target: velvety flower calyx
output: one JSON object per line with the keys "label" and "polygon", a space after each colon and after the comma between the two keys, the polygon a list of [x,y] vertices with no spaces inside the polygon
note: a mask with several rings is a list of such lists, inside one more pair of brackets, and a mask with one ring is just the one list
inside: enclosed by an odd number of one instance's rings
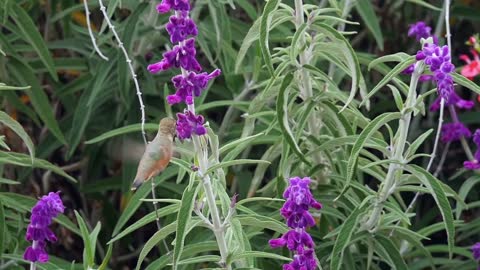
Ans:
{"label": "velvety flower calyx", "polygon": [[[458,96],[455,91],[452,91],[449,98],[445,103],[446,106],[454,105],[456,107],[462,109],[469,109],[473,108],[474,104],[474,102],[469,100],[465,100]],[[430,111],[436,111],[440,109],[441,101],[441,97],[437,97],[430,107]]]}
{"label": "velvety flower calyx", "polygon": [[158,4],[156,8],[159,13],[166,13],[173,9],[173,10],[178,11],[189,11],[190,7],[189,0],[162,0],[160,4]]}
{"label": "velvety flower calyx", "polygon": [[209,74],[205,72],[198,74],[194,72],[190,72],[187,76],[181,74],[176,76],[172,78],[172,81],[176,90],[175,94],[167,96],[167,102],[171,105],[181,102],[184,102],[189,105],[193,103],[193,97],[198,97],[206,87],[209,81],[214,78],[220,75],[221,71],[218,69]]}
{"label": "velvety flower calyx", "polygon": [[[469,161],[465,161],[464,164],[463,164],[466,169],[471,170],[475,170],[480,169],[480,129],[477,129],[474,134],[473,137],[473,142],[476,144],[477,148],[475,153],[474,154],[474,160]],[[476,247],[480,249],[480,245]],[[476,252],[479,252],[480,254],[480,250]]]}
{"label": "velvety flower calyx", "polygon": [[30,219],[30,223],[27,228],[26,237],[26,241],[32,241],[32,245],[25,250],[24,259],[33,262],[37,262],[44,263],[48,261],[48,255],[45,249],[46,245],[46,241],[52,242],[56,242],[57,238],[54,234],[48,227],[51,223],[53,219],[61,213],[63,213],[65,208],[58,193],[50,192],[49,194],[42,197],[32,209],[32,214]]}
{"label": "velvety flower calyx", "polygon": [[149,72],[154,73],[167,70],[173,67],[179,68],[180,67],[186,70],[191,71],[200,71],[201,67],[196,58],[195,39],[187,39],[184,44],[180,45],[176,45],[173,49],[163,54],[163,59],[159,62],[149,65],[147,68]]}
{"label": "velvety flower calyx", "polygon": [[193,134],[199,135],[200,136],[206,134],[206,129],[203,125],[204,123],[204,119],[202,115],[197,115],[186,109],[184,113],[177,113],[177,127],[176,125],[177,132],[177,136],[182,140],[191,138]]}
{"label": "velvety flower calyx", "polygon": [[460,123],[449,123],[442,125],[441,132],[441,141],[444,142],[451,142],[460,140],[463,137],[469,138],[471,136],[471,132],[470,131],[464,124],[459,122]]}
{"label": "velvety flower calyx", "polygon": [[410,25],[408,32],[408,36],[410,37],[415,36],[416,40],[419,41],[423,38],[426,39],[431,36],[431,32],[432,28],[422,21],[419,21],[415,23]]}
{"label": "velvety flower calyx", "polygon": [[471,251],[472,249],[472,254],[475,260],[480,260],[480,242],[478,242],[472,246]]}
{"label": "velvety flower calyx", "polygon": [[196,36],[198,33],[197,27],[193,20],[186,16],[181,14],[177,16],[174,15],[170,17],[169,21],[166,25],[166,29],[170,36],[171,43],[177,43],[185,40],[189,36]]}

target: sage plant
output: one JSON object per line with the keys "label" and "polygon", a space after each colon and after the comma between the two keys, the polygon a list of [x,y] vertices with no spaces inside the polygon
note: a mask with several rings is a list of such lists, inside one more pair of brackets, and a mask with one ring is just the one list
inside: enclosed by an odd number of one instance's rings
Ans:
{"label": "sage plant", "polygon": [[204,116],[195,114],[195,97],[200,96],[210,80],[220,75],[219,68],[209,74],[205,72],[201,73],[202,68],[196,58],[195,37],[198,33],[197,27],[191,18],[189,18],[190,4],[188,0],[163,0],[157,7],[158,13],[174,12],[166,26],[171,42],[176,44],[173,48],[163,54],[163,59],[156,63],[149,65],[148,69],[152,74],[172,68],[180,68],[181,73],[172,78],[172,82],[176,90],[175,94],[166,97],[169,104],[184,103],[188,106],[183,113],[177,113],[177,134],[180,140],[193,140],[195,154],[198,160],[198,170],[194,173],[201,178],[208,205],[210,211],[211,221],[199,211],[195,211],[212,230],[216,237],[221,257],[219,265],[231,269],[231,265],[226,263],[229,252],[225,236],[226,228],[229,224],[229,215],[223,221],[216,204],[216,192],[212,184],[212,180],[208,172],[210,166],[208,158],[208,144],[207,131],[204,125]]}

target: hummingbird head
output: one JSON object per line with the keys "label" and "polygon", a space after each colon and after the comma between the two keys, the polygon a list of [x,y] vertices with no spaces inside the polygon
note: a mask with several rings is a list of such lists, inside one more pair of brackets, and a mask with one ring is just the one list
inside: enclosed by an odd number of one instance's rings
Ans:
{"label": "hummingbird head", "polygon": [[159,133],[166,135],[168,135],[172,137],[172,139],[175,138],[176,134],[176,120],[172,118],[168,117],[164,117],[166,118],[161,119],[159,126]]}

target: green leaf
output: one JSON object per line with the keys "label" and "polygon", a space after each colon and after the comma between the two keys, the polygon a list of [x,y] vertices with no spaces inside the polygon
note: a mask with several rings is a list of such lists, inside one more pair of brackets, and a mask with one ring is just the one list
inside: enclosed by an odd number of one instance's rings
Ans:
{"label": "green leaf", "polygon": [[25,85],[31,85],[31,90],[26,92],[30,99],[32,105],[40,118],[45,124],[51,132],[62,144],[66,144],[66,141],[62,133],[56,120],[51,106],[47,96],[35,75],[34,74],[32,69],[26,64],[23,61],[12,56],[9,60],[9,64],[10,66],[9,70],[16,79]]}
{"label": "green leaf", "polygon": [[235,159],[237,160],[224,161],[220,163],[214,165],[208,168],[208,170],[204,173],[207,174],[211,173],[220,168],[223,168],[231,166],[246,164],[270,164],[270,162],[268,161],[263,160],[245,159]]}
{"label": "green leaf", "polygon": [[432,5],[422,0],[407,0],[407,2],[409,2],[417,4],[425,7],[435,11],[440,11],[438,12],[442,11],[442,9]]}
{"label": "green leaf", "polygon": [[60,168],[43,159],[34,158],[33,164],[30,156],[24,154],[12,152],[8,152],[0,151],[0,163],[5,163],[12,164],[24,167],[30,167],[46,169],[66,178],[72,182],[77,183],[76,179],[66,173]]}
{"label": "green leaf", "polygon": [[[377,93],[377,92],[391,80],[412,64],[416,62],[415,56],[410,56],[403,61],[399,63],[390,71],[386,74],[383,78],[368,94],[366,98],[366,100],[367,100]],[[360,104],[361,107],[365,100]]]}
{"label": "green leaf", "polygon": [[30,89],[30,86],[23,87],[19,87],[9,86],[3,83],[0,83],[0,91],[7,90],[25,90]]}
{"label": "green leaf", "polygon": [[11,15],[14,20],[24,39],[33,47],[48,70],[50,74],[55,81],[58,81],[58,78],[54,64],[52,56],[51,56],[43,39],[37,28],[31,18],[28,14],[23,8],[18,5],[11,5],[12,10]]}
{"label": "green leaf", "polygon": [[284,78],[280,87],[280,91],[278,95],[277,100],[276,106],[277,116],[284,138],[298,158],[310,166],[311,164],[307,159],[296,142],[293,134],[288,123],[289,119],[288,112],[288,107],[289,93],[288,89],[293,79],[293,75],[289,72]]}
{"label": "green leaf", "polygon": [[429,130],[425,132],[416,139],[415,140],[408,148],[405,154],[405,156],[407,159],[416,153],[417,150],[430,135],[433,131],[433,129],[429,129]]}
{"label": "green leaf", "polygon": [[[150,184],[146,185],[142,185],[134,194],[131,198],[128,204],[122,213],[113,231],[112,236],[116,236],[123,227],[134,213],[138,209],[142,202],[139,200],[144,198],[150,193],[151,189],[151,185]],[[173,167],[167,167],[161,174],[150,181],[154,181],[155,186],[172,177],[177,174],[177,169]]]}
{"label": "green leaf", "polygon": [[381,63],[390,62],[402,62],[407,60],[407,59],[412,56],[403,52],[397,52],[399,53],[391,54],[387,55],[376,58],[369,63],[368,66],[368,71],[369,71],[374,67],[375,67]]}
{"label": "green leaf", "polygon": [[475,92],[480,95],[480,86],[472,81],[468,79],[462,75],[455,72],[451,73],[451,74],[455,82]]}
{"label": "green leaf", "polygon": [[244,251],[244,252],[233,254],[233,255],[230,260],[230,262],[234,262],[238,260],[250,258],[264,258],[276,260],[290,261],[293,259],[286,257],[277,254],[265,252],[257,251]]}
{"label": "green leaf", "polygon": [[443,218],[445,228],[447,233],[448,239],[447,238],[450,258],[452,256],[455,243],[455,231],[453,215],[451,207],[444,190],[439,182],[439,180],[432,175],[427,171],[421,167],[416,165],[412,164],[405,168],[410,170],[412,174],[420,176],[420,179],[424,184],[431,192],[433,197],[439,208]]}
{"label": "green leaf", "polygon": [[[151,212],[140,219],[113,237],[107,244],[110,245],[124,237],[132,232],[137,230],[142,227],[156,220],[156,216],[155,212]],[[177,212],[179,208],[179,204],[177,203],[175,204],[169,205],[162,208],[158,210],[158,215],[160,218]]]}
{"label": "green leaf", "polygon": [[[348,68],[350,69],[350,74],[352,79],[350,93],[348,99],[345,103],[344,107],[340,111],[345,110],[349,104],[353,101],[359,87],[361,76],[361,72],[358,58],[356,53],[352,47],[349,41],[340,33],[336,30],[330,26],[324,23],[317,23],[311,26],[320,32],[325,34],[333,39],[336,39],[342,43],[344,47],[341,46],[339,47],[342,51],[346,60]],[[365,102],[369,99],[367,98],[363,101]]]}
{"label": "green leaf", "polygon": [[1,198],[0,200],[0,252],[3,253],[6,242],[6,228],[5,215],[4,208]]}
{"label": "green leaf", "polygon": [[[88,268],[92,267],[94,263],[94,252],[92,249],[92,245],[90,237],[87,226],[85,222],[78,212],[75,209],[74,211],[80,230],[81,234],[84,244],[84,256],[85,254],[84,261],[84,265],[86,262]],[[92,244],[95,245],[95,243]]]}
{"label": "green leaf", "polygon": [[239,147],[244,144],[250,145],[253,140],[255,140],[255,139],[265,135],[263,132],[255,135],[244,137],[233,141],[226,144],[219,149],[219,153],[222,154],[231,149]]}
{"label": "green leaf", "polygon": [[176,222],[171,223],[165,226],[159,230],[146,242],[139,255],[136,267],[137,268],[134,269],[139,270],[142,263],[145,258],[150,251],[161,241],[167,236],[172,233],[175,232],[176,226]]}
{"label": "green leaf", "polygon": [[385,251],[385,255],[389,257],[389,261],[393,262],[389,265],[393,268],[391,269],[400,270],[407,270],[408,268],[399,251],[390,239],[384,236],[380,235],[376,235],[375,238],[376,242],[380,244],[386,252]]}
{"label": "green leaf", "polygon": [[20,182],[4,178],[0,177],[0,184],[16,185],[21,184]]}
{"label": "green leaf", "polygon": [[185,238],[187,234],[187,225],[190,223],[196,195],[198,191],[198,189],[194,187],[187,187],[184,192],[182,198],[180,208],[178,212],[177,219],[176,233],[175,244],[173,254],[173,269],[176,270],[184,247]]}
{"label": "green leaf", "polygon": [[35,156],[35,152],[33,143],[28,135],[20,124],[3,111],[0,111],[0,122],[7,126],[15,132],[23,141],[27,147],[29,151],[32,162],[32,164]]}
{"label": "green leaf", "polygon": [[262,54],[264,60],[268,71],[269,71],[270,75],[273,75],[274,71],[273,65],[271,60],[272,58],[269,49],[269,32],[270,26],[272,19],[271,13],[277,9],[280,0],[269,0],[266,4],[263,12],[261,17],[260,26],[260,37],[259,41]]}
{"label": "green leaf", "polygon": [[348,189],[351,181],[355,172],[359,155],[365,144],[376,131],[382,126],[392,120],[397,119],[401,117],[401,113],[397,112],[395,113],[384,113],[380,115],[368,124],[360,134],[352,149],[348,162],[347,167],[347,173],[345,181],[345,185],[339,196],[335,200],[342,196]]}
{"label": "green leaf", "polygon": [[[471,190],[475,190],[473,188],[476,184],[480,183],[480,176],[476,175],[474,175],[463,182],[462,186],[461,186],[459,191],[459,195],[462,200],[466,199],[468,194]],[[456,219],[459,220],[461,216],[463,210],[463,206],[462,204],[458,204],[456,210]]]}
{"label": "green leaf", "polygon": [[[105,140],[114,137],[127,134],[130,133],[141,131],[141,125],[139,122],[138,124],[134,124],[121,127],[104,133],[96,137],[85,142],[85,144],[94,144]],[[145,126],[145,130],[148,131],[155,131],[155,133],[158,129],[158,124],[150,123],[146,123]]]}
{"label": "green leaf", "polygon": [[363,208],[358,206],[347,218],[343,223],[336,239],[331,256],[330,269],[335,270],[339,270],[342,264],[344,250],[348,245],[353,234],[354,230],[356,227],[359,215],[363,212]]}
{"label": "green leaf", "polygon": [[370,0],[357,0],[356,4],[355,6],[359,14],[362,18],[366,25],[373,35],[378,45],[379,49],[383,51],[384,45],[383,36],[380,27],[378,19],[379,18],[375,13],[373,6]]}

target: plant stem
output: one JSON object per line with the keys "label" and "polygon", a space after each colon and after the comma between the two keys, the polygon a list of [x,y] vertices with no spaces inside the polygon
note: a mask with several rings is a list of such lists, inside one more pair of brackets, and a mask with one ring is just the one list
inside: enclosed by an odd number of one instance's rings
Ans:
{"label": "plant stem", "polygon": [[[216,203],[216,198],[210,177],[206,172],[208,168],[208,158],[207,154],[206,143],[202,144],[200,140],[203,138],[195,135],[192,136],[195,152],[197,155],[199,165],[198,174],[201,177],[206,196],[207,202],[212,220],[213,228],[213,232],[216,238],[220,253],[221,257],[221,266],[225,268],[230,270],[231,266],[226,264],[228,255],[228,249],[225,237],[225,226],[223,226],[218,209]],[[193,104],[188,107],[194,107]]]}
{"label": "plant stem", "polygon": [[96,43],[91,26],[90,19],[90,13],[88,7],[88,0],[83,0],[85,12],[87,28],[91,39],[92,44],[94,48],[94,49],[97,53],[103,60],[108,61],[109,59],[101,52]]}
{"label": "plant stem", "polygon": [[30,262],[30,270],[36,270],[36,264],[34,262]]}
{"label": "plant stem", "polygon": [[[395,161],[403,161],[404,157],[403,155],[405,146],[407,142],[407,138],[412,114],[412,109],[415,103],[418,80],[423,70],[423,63],[417,63],[412,75],[408,94],[402,114],[397,132],[397,138],[392,147],[393,155],[392,159]],[[402,169],[400,165],[392,162],[389,166],[386,178],[382,185],[375,203],[373,211],[369,218],[366,222],[364,228],[370,231],[375,231],[383,209],[383,205],[393,191],[395,186],[395,174],[398,169]]]}
{"label": "plant stem", "polygon": [[[311,52],[307,46],[306,48],[306,39],[304,34],[299,37],[299,46],[301,47],[305,46],[305,48],[299,55],[299,59],[301,67],[301,78],[300,89],[301,95],[304,101],[311,99],[313,96],[313,91],[309,71],[302,66],[309,64],[311,56]],[[297,32],[304,22],[304,15],[303,0],[295,0],[295,24]],[[322,120],[315,117],[315,111],[313,111],[313,117],[311,116],[308,117],[307,124],[308,131],[315,136],[318,136],[319,129],[317,124]],[[317,178],[318,183],[323,184],[328,184],[328,179],[319,174]],[[321,158],[320,153],[315,153],[313,157],[315,163],[314,165],[321,163]]]}

